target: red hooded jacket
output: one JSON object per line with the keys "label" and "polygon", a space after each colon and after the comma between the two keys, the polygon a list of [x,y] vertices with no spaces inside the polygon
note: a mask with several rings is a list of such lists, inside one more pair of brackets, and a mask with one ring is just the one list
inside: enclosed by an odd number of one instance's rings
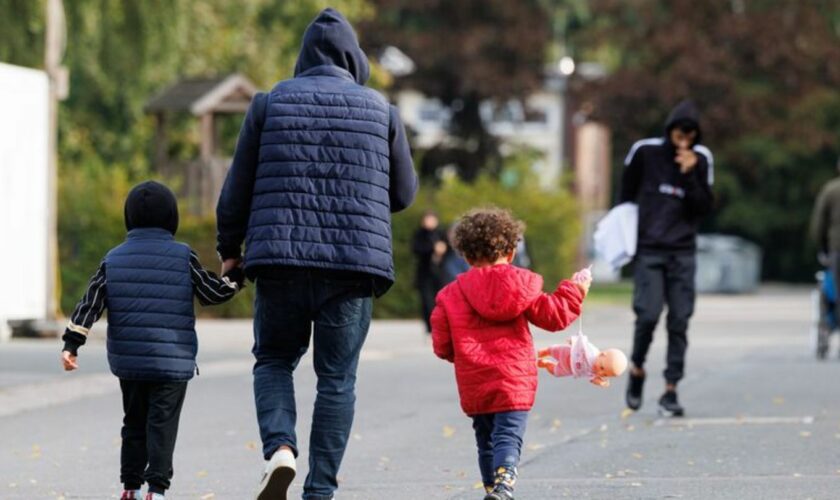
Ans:
{"label": "red hooded jacket", "polygon": [[542,293],[543,279],[536,273],[510,265],[495,265],[468,270],[439,292],[431,319],[433,347],[436,356],[454,363],[456,377],[462,409],[467,415],[530,410],[534,402],[538,381],[535,351],[528,322],[546,330],[553,331],[564,329],[579,316],[583,294],[577,286],[568,280],[563,280],[552,294]]}

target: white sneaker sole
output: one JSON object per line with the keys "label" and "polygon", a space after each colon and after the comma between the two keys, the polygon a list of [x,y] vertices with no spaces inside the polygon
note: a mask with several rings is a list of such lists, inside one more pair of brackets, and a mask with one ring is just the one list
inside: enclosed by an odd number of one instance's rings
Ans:
{"label": "white sneaker sole", "polygon": [[678,418],[684,416],[684,411],[675,412],[666,409],[660,406],[658,409],[658,412],[661,417],[668,418]]}
{"label": "white sneaker sole", "polygon": [[269,472],[263,480],[257,494],[256,500],[288,500],[287,496],[288,490],[296,475],[296,470],[290,466],[280,465]]}

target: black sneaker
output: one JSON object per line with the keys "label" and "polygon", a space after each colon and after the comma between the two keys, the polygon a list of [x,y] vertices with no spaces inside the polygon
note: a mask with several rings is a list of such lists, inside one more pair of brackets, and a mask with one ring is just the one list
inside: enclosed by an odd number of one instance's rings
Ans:
{"label": "black sneaker", "polygon": [[628,384],[626,394],[626,403],[629,408],[635,411],[641,407],[642,403],[643,387],[645,379],[645,374],[640,375],[636,375],[631,371],[629,374]]}
{"label": "black sneaker", "polygon": [[484,500],[514,500],[513,491],[509,488],[502,484],[500,484],[495,486],[493,490],[484,497]]}
{"label": "black sneaker", "polygon": [[679,404],[676,391],[666,391],[659,400],[659,412],[662,417],[682,417],[684,414],[684,408]]}

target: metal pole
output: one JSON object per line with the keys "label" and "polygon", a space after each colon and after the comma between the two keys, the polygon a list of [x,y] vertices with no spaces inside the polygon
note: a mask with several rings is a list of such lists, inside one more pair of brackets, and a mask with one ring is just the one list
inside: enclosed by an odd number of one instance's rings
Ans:
{"label": "metal pole", "polygon": [[58,261],[57,224],[58,173],[58,101],[67,95],[67,71],[61,65],[65,39],[64,10],[62,0],[47,0],[46,11],[45,68],[49,78],[48,173],[47,187],[48,191],[48,217],[47,221],[48,235],[47,270],[47,301],[46,320],[52,323],[60,314],[59,298],[60,294],[60,285]]}

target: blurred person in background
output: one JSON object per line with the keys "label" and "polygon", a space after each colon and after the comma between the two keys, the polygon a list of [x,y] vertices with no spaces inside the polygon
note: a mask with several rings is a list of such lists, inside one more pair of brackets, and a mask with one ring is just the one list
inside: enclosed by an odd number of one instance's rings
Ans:
{"label": "blurred person in background", "polygon": [[436,294],[442,287],[440,272],[440,266],[448,247],[444,233],[440,228],[439,218],[434,211],[428,210],[422,215],[419,226],[415,232],[412,241],[412,251],[416,259],[415,285],[420,297],[422,317],[425,323],[427,333],[431,332],[430,316],[434,307]]}
{"label": "blurred person in background", "polygon": [[451,226],[446,233],[446,241],[447,247],[441,261],[439,274],[440,278],[440,283],[442,287],[454,281],[458,275],[469,270],[469,264],[458,252],[455,248],[453,243],[454,239],[454,230],[455,226]]}
{"label": "blurred person in background", "polygon": [[[830,269],[836,284],[840,267],[840,175],[825,184],[821,190],[814,205],[811,220],[811,235],[818,248],[818,259],[822,265]],[[840,158],[838,158],[836,166],[839,174],[840,174]]]}
{"label": "blurred person in background", "polygon": [[637,253],[635,257],[633,307],[636,316],[631,366],[626,397],[627,406],[634,411],[642,405],[642,391],[646,375],[644,365],[658,320],[666,303],[668,307],[666,328],[668,332],[667,365],[664,371],[665,391],[659,400],[659,412],[665,416],[683,416],[684,410],[678,401],[676,387],[683,376],[687,339],[688,322],[693,313],[695,300],[696,238],[698,223],[712,209],[713,158],[709,149],[703,146],[698,110],[692,101],[684,100],[672,110],[666,122],[664,136],[636,141],[627,155],[621,183],[620,203],[637,203],[639,212]]}

